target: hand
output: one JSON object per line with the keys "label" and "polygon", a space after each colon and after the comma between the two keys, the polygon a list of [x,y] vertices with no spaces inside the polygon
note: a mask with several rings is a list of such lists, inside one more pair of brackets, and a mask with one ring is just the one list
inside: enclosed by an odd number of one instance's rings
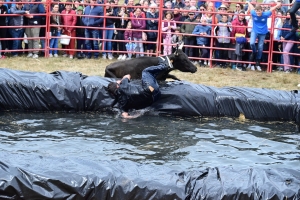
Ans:
{"label": "hand", "polygon": [[151,20],[152,23],[154,23],[154,20]]}
{"label": "hand", "polygon": [[277,2],[276,8],[277,7],[278,9],[281,5],[281,2]]}
{"label": "hand", "polygon": [[130,80],[131,78],[130,74],[128,74],[122,77],[124,78],[122,79],[127,78]]}
{"label": "hand", "polygon": [[173,27],[169,26],[168,25],[168,29],[171,29]]}
{"label": "hand", "polygon": [[25,14],[30,14],[30,12],[29,11],[25,11]]}
{"label": "hand", "polygon": [[200,34],[201,35],[203,35],[202,31]]}
{"label": "hand", "polygon": [[280,38],[281,40],[285,40],[285,38],[281,36]]}

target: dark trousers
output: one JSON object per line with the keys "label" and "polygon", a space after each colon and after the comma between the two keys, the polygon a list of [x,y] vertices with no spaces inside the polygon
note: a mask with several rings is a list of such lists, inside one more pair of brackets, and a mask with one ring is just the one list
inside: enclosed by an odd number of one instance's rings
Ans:
{"label": "dark trousers", "polygon": [[295,12],[296,13],[300,7],[300,2],[296,1],[295,1],[291,9],[290,10],[291,23],[293,27],[297,27],[298,24],[297,23]]}
{"label": "dark trousers", "polygon": [[[195,41],[194,37],[185,37],[184,42],[185,45],[195,45]],[[189,57],[193,57],[194,55],[194,48],[189,47],[185,47],[185,54]]]}
{"label": "dark trousers", "polygon": [[[0,38],[6,38],[7,36],[7,31],[6,30],[8,29],[4,28],[1,28],[0,33]],[[7,47],[7,41],[6,40],[2,40],[0,41],[1,43],[2,50],[5,50]],[[1,55],[5,53],[1,52],[0,55]]]}
{"label": "dark trousers", "polygon": [[157,66],[152,66],[147,68],[143,70],[142,75],[142,82],[143,86],[148,88],[150,86],[154,88],[154,91],[152,92],[153,100],[154,101],[158,100],[160,96],[161,93],[159,89],[159,86],[156,79],[157,75],[162,71],[166,71],[167,69],[167,68],[164,64],[160,64]]}
{"label": "dark trousers", "polygon": [[[228,58],[228,50],[219,50],[219,59],[223,60],[227,60]],[[230,43],[219,43],[218,41],[218,47],[223,48],[228,48]],[[220,62],[221,64],[225,64],[226,63]]]}
{"label": "dark trousers", "polygon": [[[273,63],[280,63],[281,54],[273,53],[273,55],[272,59]],[[280,42],[274,41],[273,47],[273,51],[279,51],[279,45],[282,45],[282,43]],[[281,46],[280,51],[282,51],[282,46]],[[278,65],[275,66],[278,67]]]}
{"label": "dark trousers", "polygon": [[[119,51],[125,51],[121,53],[121,52],[118,54],[126,54],[126,46],[125,48],[126,42],[116,42],[116,43],[119,47]],[[118,31],[118,35],[117,33],[116,38],[118,40],[124,40],[124,32]],[[117,49],[118,48],[114,49],[117,50]]]}
{"label": "dark trousers", "polygon": [[[76,49],[79,50],[85,50],[86,49],[85,40],[86,39],[77,39],[76,42],[77,42],[76,45]],[[84,38],[86,36],[83,34],[76,34],[76,37],[80,37]],[[82,52],[78,51],[77,50],[77,54],[79,54]]]}
{"label": "dark trousers", "polygon": [[[23,38],[24,34],[24,30],[22,29],[11,29],[13,28],[9,29],[9,31],[11,35],[12,38]],[[12,50],[17,50],[21,49],[20,46],[22,42],[22,40],[16,39],[17,40],[12,40]],[[21,52],[12,52],[12,55],[17,55]]]}

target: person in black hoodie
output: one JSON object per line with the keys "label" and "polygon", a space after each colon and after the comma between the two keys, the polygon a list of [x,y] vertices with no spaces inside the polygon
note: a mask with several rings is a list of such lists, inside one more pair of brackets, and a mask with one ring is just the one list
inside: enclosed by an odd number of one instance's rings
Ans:
{"label": "person in black hoodie", "polygon": [[[77,9],[77,19],[76,26],[84,26],[84,24],[82,20],[83,8],[82,6],[78,6]],[[77,39],[77,44],[76,49],[78,50],[82,50],[86,49],[85,46],[85,39]],[[79,27],[80,28],[76,28],[76,38],[78,37],[85,38],[85,28]],[[80,59],[84,58],[85,56],[85,54],[81,51],[77,51],[77,58]]]}
{"label": "person in black hoodie", "polygon": [[[128,22],[129,21],[127,12],[125,7],[120,7],[120,10],[118,14],[117,15],[119,18],[120,19],[116,19],[115,26],[116,29],[126,29]],[[119,60],[124,60],[127,58],[126,53],[126,48],[125,46],[126,42],[116,42],[119,47],[119,51],[124,51],[124,53],[120,53],[118,59]],[[119,40],[124,40],[124,34],[125,30],[115,30],[116,34],[116,39]]]}
{"label": "person in black hoodie", "polygon": [[[8,17],[4,16],[4,15],[8,14],[8,10],[7,6],[3,4],[3,0],[0,0],[0,26],[6,26],[6,18]],[[7,34],[7,29],[5,28],[0,28],[0,38],[6,38]],[[7,47],[7,42],[4,40],[0,40],[1,44],[2,50],[5,50]],[[7,58],[5,57],[3,52],[0,52],[0,58],[2,59]]]}

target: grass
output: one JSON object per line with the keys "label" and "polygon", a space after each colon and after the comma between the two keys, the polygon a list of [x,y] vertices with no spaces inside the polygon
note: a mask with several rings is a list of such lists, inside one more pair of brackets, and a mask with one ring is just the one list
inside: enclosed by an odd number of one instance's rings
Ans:
{"label": "grass", "polygon": [[[179,78],[193,83],[219,87],[230,86],[255,87],[256,88],[266,88],[284,90],[299,90],[297,86],[300,82],[300,75],[293,73],[288,74],[281,72],[265,73],[267,72],[248,71],[244,72],[234,71],[230,69],[210,68],[198,67],[198,71],[194,74],[177,71],[170,72]],[[61,57],[57,58],[43,58],[35,59],[23,57],[19,57],[17,58],[9,58],[1,60],[1,67],[6,68],[36,72],[46,72],[48,73],[60,70],[81,72],[83,74],[91,76],[104,76],[105,67],[112,62],[118,61],[115,59],[111,61],[102,59],[94,60],[93,59],[89,60],[85,59],[83,60],[64,58]]]}

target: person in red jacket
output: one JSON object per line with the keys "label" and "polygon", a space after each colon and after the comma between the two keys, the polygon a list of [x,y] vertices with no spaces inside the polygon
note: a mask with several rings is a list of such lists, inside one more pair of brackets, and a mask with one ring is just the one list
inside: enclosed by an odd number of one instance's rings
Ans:
{"label": "person in red jacket", "polygon": [[62,14],[61,18],[63,27],[62,31],[62,35],[63,34],[70,36],[71,36],[70,42],[68,46],[67,44],[65,47],[66,51],[64,55],[62,56],[67,57],[69,54],[70,59],[73,59],[75,51],[74,52],[75,46],[76,28],[75,28],[77,20],[76,12],[72,9],[72,0],[67,0],[66,3],[65,10],[64,10],[60,13]]}
{"label": "person in red jacket", "polygon": [[146,28],[146,20],[140,18],[143,18],[141,8],[136,8],[136,9],[134,13],[133,19],[131,20],[132,24],[132,28],[138,31],[133,31],[133,37],[134,41],[139,41],[137,42],[136,43],[136,57],[143,57],[144,55],[144,50],[142,40],[142,30],[145,30]]}
{"label": "person in red jacket", "polygon": [[[230,36],[234,38],[232,39],[231,40],[231,44],[233,44],[235,48],[236,42],[236,37],[246,37],[247,34],[246,33],[248,24],[245,18],[245,11],[241,10],[237,16],[232,22],[232,29],[231,34]],[[246,71],[246,65],[242,65],[241,63],[232,63],[232,69],[236,69],[240,71]],[[231,59],[232,60],[242,61],[243,53],[241,54],[236,54],[236,51],[233,51]]]}

